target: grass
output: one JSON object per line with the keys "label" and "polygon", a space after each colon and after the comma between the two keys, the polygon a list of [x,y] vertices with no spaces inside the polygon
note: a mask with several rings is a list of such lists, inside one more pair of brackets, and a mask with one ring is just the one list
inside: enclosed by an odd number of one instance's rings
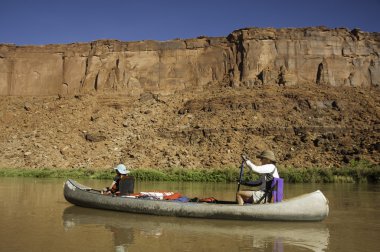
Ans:
{"label": "grass", "polygon": [[152,169],[141,169],[133,171],[133,175],[139,180],[146,181],[183,181],[206,182],[229,182],[236,181],[238,174],[237,168],[212,169],[192,169],[174,168],[162,170]]}
{"label": "grass", "polygon": [[289,167],[280,169],[280,176],[284,178],[285,181],[293,183],[308,183],[312,182],[317,183],[380,183],[380,165],[372,164],[366,161],[353,161],[345,167],[339,168],[299,168]]}
{"label": "grass", "polygon": [[[371,164],[365,161],[353,161],[348,166],[341,168],[307,168],[279,167],[280,176],[287,182],[292,183],[376,183],[380,182],[380,165]],[[230,168],[226,168],[192,169],[179,168],[161,169],[154,169],[146,168],[136,169],[131,172],[131,175],[135,176],[137,180],[144,181],[182,181],[205,182],[236,182],[239,175],[239,167]],[[0,177],[26,177],[49,178],[80,178],[109,179],[115,175],[112,170],[90,170],[82,168],[74,169],[49,169],[45,168],[37,169],[10,169],[5,168],[0,170]],[[254,179],[258,176],[247,172],[247,167],[245,170],[245,179]]]}
{"label": "grass", "polygon": [[66,170],[67,169],[50,169],[46,168],[36,169],[12,169],[6,168],[4,169],[0,169],[0,177],[25,177],[48,178],[83,178],[104,179],[108,179],[113,176],[112,171],[100,171],[90,170],[82,168]]}

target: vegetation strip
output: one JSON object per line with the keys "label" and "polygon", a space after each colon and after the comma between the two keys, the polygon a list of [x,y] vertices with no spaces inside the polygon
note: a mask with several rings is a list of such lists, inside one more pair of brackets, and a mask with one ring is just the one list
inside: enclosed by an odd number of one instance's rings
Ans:
{"label": "vegetation strip", "polygon": [[[380,165],[375,165],[364,161],[352,162],[347,166],[342,168],[307,168],[279,167],[279,172],[286,182],[293,183],[308,183],[312,182],[317,183],[378,183],[380,180]],[[163,169],[143,168],[135,169],[130,173],[140,181],[181,181],[204,182],[237,182],[239,173],[239,168],[210,168],[196,169],[174,168]],[[71,169],[50,169],[46,168],[36,169],[20,169],[4,168],[0,170],[0,177],[26,177],[49,178],[81,178],[104,179],[112,179],[113,175],[113,170],[91,170],[83,168]],[[246,168],[245,176],[244,180],[253,179],[258,175],[248,173]]]}

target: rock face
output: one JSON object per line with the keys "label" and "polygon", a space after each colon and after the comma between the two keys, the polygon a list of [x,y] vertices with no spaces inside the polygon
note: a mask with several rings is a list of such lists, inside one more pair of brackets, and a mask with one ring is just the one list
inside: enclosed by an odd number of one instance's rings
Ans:
{"label": "rock face", "polygon": [[28,46],[0,45],[0,95],[67,95],[97,91],[114,91],[118,93],[136,95],[147,91],[163,94],[171,94],[179,90],[195,90],[223,81],[233,86],[267,84],[293,85],[306,83],[325,84],[336,86],[379,87],[380,83],[380,33],[364,33],[358,30],[333,29],[319,27],[299,29],[265,29],[253,28],[234,31],[227,38],[215,38],[201,37],[196,39],[174,40],[164,42],[152,41],[126,42],[105,40],[89,43],[62,45]]}
{"label": "rock face", "polygon": [[113,41],[98,41],[90,43],[62,45],[28,46],[0,45],[0,167],[67,167],[108,168],[120,162],[126,163],[130,168],[149,167],[207,167],[238,166],[242,152],[252,157],[265,148],[275,151],[280,166],[313,167],[342,166],[353,160],[365,160],[380,164],[380,34],[318,27],[299,29],[243,29],[235,31],[225,38],[202,37],[188,40],[127,42]]}
{"label": "rock face", "polygon": [[376,33],[372,34],[364,33],[357,30],[349,32],[345,29],[339,29],[331,30],[323,28],[297,29],[264,30],[254,29],[240,30],[231,34],[228,39],[235,43],[235,54],[237,58],[234,75],[234,81],[239,82],[254,83],[257,77],[264,84],[275,83],[289,85],[307,83],[326,84],[334,86],[379,86],[380,82],[378,76],[380,71],[379,58],[380,34]]}

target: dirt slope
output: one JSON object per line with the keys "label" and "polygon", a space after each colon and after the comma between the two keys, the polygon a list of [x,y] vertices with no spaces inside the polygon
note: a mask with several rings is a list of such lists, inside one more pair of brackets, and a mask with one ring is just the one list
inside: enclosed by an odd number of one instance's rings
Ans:
{"label": "dirt slope", "polygon": [[227,85],[219,84],[200,91],[180,92],[166,96],[145,93],[136,98],[113,93],[103,94],[94,93],[75,97],[0,97],[0,167],[25,167],[29,168],[44,167],[71,168],[84,167],[96,169],[109,168],[122,161],[132,168],[151,167],[177,167],[190,168],[238,166],[241,154],[246,153],[252,157],[263,149],[270,149],[275,152],[281,165],[290,165],[298,167],[317,167],[341,166],[352,160],[367,160],[374,163],[380,163],[380,89],[349,88],[325,86],[315,84],[291,87],[274,85],[232,88]]}

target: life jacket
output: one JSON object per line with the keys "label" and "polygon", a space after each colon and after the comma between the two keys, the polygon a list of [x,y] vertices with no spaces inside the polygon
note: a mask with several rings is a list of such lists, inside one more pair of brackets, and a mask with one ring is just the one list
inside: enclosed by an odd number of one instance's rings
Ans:
{"label": "life jacket", "polygon": [[122,176],[119,181],[118,186],[118,190],[120,195],[129,195],[134,193],[134,186],[135,178],[132,176]]}
{"label": "life jacket", "polygon": [[181,198],[182,196],[180,193],[176,192],[170,195],[166,195],[166,196],[164,195],[163,199],[168,200],[175,200]]}
{"label": "life jacket", "polygon": [[262,180],[263,183],[260,188],[261,190],[266,191],[270,190],[271,188],[272,183],[274,178],[273,175],[275,171],[274,169],[273,172],[264,174]]}

